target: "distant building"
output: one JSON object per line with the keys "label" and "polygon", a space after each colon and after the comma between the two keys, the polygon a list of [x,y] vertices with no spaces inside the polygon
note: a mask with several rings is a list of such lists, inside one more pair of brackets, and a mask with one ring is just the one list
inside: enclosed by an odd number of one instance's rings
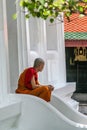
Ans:
{"label": "distant building", "polygon": [[66,64],[67,80],[69,82],[76,82],[77,78],[77,74],[75,61],[77,60],[86,61],[87,59],[87,18],[86,16],[82,17],[78,17],[80,16],[77,14],[73,14],[70,18],[71,21],[69,23],[65,17],[64,22],[65,39],[66,55]]}

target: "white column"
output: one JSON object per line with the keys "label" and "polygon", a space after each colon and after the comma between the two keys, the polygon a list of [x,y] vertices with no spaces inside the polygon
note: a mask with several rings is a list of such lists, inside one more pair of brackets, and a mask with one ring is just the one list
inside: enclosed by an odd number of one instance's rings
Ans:
{"label": "white column", "polygon": [[17,35],[17,21],[12,18],[12,16],[15,12],[16,14],[16,9],[14,0],[3,0],[7,3],[3,4],[5,8],[5,4],[6,6],[6,10],[7,22],[7,26],[8,40],[8,44],[9,58],[9,68],[10,72],[9,70],[10,76],[10,92],[13,92],[14,94],[16,87],[17,89],[17,84],[19,71],[18,66],[18,50]]}
{"label": "white column", "polygon": [[23,55],[22,53],[23,57],[23,66],[25,69],[28,65],[28,61],[27,50],[27,42],[26,29],[26,20],[25,15],[22,11],[21,14],[21,21],[22,35],[22,49]]}
{"label": "white column", "polygon": [[17,2],[16,5],[17,9],[16,7],[17,11],[17,29],[18,43],[18,58],[19,70],[19,74],[21,72],[23,68],[23,64],[22,53],[22,37],[21,30],[22,32],[21,27],[21,11],[19,7],[19,2]]}
{"label": "white column", "polygon": [[29,24],[29,20],[27,18],[26,23],[26,35],[27,39],[26,37],[27,49],[27,57],[28,67],[31,66],[31,62],[30,49],[30,37]]}
{"label": "white column", "polygon": [[8,81],[9,77],[9,73],[8,60],[8,45],[7,32],[7,28],[6,13],[6,4],[5,2],[7,1],[3,0],[4,1],[0,0],[0,13],[1,11],[0,18],[0,102],[3,102],[6,97],[8,92],[9,92],[9,79]]}
{"label": "white column", "polygon": [[44,70],[42,71],[40,75],[40,80],[43,81],[41,82],[45,84],[46,83],[47,85],[48,79],[47,66],[47,52],[46,45],[47,47],[46,43],[47,45],[46,40],[46,21],[42,19],[38,19],[38,23],[39,33],[39,38],[40,42],[39,47],[39,53],[40,57],[42,57],[44,59],[45,63]]}
{"label": "white column", "polygon": [[66,70],[65,57],[65,47],[64,34],[64,25],[63,20],[61,23],[60,21],[57,25],[57,35],[58,49],[58,62],[59,68],[58,66],[59,70],[58,69],[59,72],[59,82],[62,83],[66,83]]}
{"label": "white column", "polygon": [[28,57],[27,48],[27,44],[26,29],[26,21],[24,13],[20,7],[19,6],[19,0],[16,5],[17,9],[17,27],[18,41],[18,55],[19,69],[19,73],[21,73],[25,67],[26,68],[28,65]]}

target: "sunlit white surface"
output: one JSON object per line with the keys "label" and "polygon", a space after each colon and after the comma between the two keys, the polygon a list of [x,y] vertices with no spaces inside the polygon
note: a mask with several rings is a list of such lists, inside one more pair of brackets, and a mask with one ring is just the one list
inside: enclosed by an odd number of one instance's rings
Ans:
{"label": "sunlit white surface", "polygon": [[[87,125],[82,123],[78,123],[75,121],[73,121],[67,117],[62,113],[59,111],[49,103],[48,103],[41,99],[34,96],[18,94],[9,94],[7,98],[12,101],[17,101],[18,99],[18,104],[19,104],[17,108],[19,109],[16,109],[17,104],[16,103],[14,107],[15,111],[15,114],[13,115],[13,119],[16,119],[16,121],[10,122],[11,119],[10,115],[5,119],[4,117],[3,123],[0,119],[0,130],[58,130],[83,130],[87,129]],[[8,107],[4,107],[6,106],[2,107],[5,108],[6,114],[8,114],[8,112],[12,112],[13,110],[9,103]],[[6,125],[8,126],[10,126],[6,129]],[[2,125],[2,123],[3,124],[3,128]],[[0,110],[1,112],[1,108]],[[1,119],[1,115],[0,117]],[[8,120],[9,118],[9,122]]]}
{"label": "sunlit white surface", "polygon": [[72,95],[75,90],[75,84],[72,83],[68,84],[70,83],[66,84],[64,87],[56,89],[55,89],[52,95],[51,104],[52,105],[59,111],[69,119],[77,123],[77,126],[84,127],[82,128],[86,127],[85,128],[87,127],[82,124],[86,124],[87,126],[87,116],[86,116],[78,111],[79,109],[79,102],[76,101],[71,98]]}

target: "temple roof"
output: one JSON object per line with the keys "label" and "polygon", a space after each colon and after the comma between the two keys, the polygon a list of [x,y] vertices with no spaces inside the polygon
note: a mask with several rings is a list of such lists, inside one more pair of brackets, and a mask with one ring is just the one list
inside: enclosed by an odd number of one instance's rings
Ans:
{"label": "temple roof", "polygon": [[75,39],[80,40],[87,40],[87,16],[81,17],[80,18],[78,14],[73,14],[70,18],[71,21],[69,23],[65,17],[64,20],[64,25],[65,39],[72,40],[70,39],[77,40]]}

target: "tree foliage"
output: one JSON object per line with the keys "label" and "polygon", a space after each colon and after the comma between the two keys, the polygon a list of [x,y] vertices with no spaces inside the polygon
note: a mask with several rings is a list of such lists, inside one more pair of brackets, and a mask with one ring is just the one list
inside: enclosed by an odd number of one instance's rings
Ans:
{"label": "tree foliage", "polygon": [[50,22],[53,22],[56,17],[62,13],[60,12],[63,12],[65,17],[67,17],[68,20],[70,20],[70,15],[74,13],[78,13],[82,15],[82,16],[87,14],[87,0],[77,1],[79,0],[20,0],[20,5],[22,8],[26,18],[30,18],[31,16],[41,18],[46,20],[48,17],[50,20]]}

